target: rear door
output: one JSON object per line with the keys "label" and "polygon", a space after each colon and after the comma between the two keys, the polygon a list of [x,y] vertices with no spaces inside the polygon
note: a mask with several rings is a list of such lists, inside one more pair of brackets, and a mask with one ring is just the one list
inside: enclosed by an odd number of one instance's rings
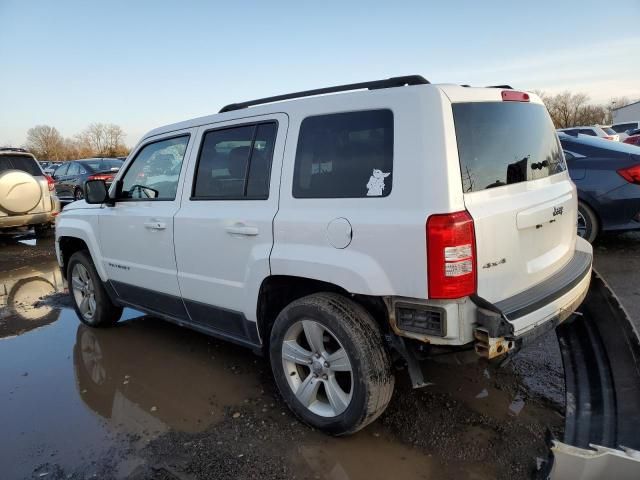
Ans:
{"label": "rear door", "polygon": [[478,294],[490,301],[496,302],[532,287],[563,267],[573,256],[576,238],[576,190],[568,175],[560,144],[547,111],[540,101],[504,101],[494,92],[480,93],[478,101],[472,98],[452,104],[465,205],[474,220],[477,246]]}
{"label": "rear door", "polygon": [[288,123],[287,115],[282,114],[269,115],[207,125],[199,129],[188,176],[194,183],[186,182],[183,194],[184,200],[175,218],[175,253],[177,262],[179,283],[186,307],[193,322],[227,335],[257,344],[255,324],[257,294],[263,279],[270,274],[269,257],[273,243],[272,223],[278,208],[278,199],[281,164]]}

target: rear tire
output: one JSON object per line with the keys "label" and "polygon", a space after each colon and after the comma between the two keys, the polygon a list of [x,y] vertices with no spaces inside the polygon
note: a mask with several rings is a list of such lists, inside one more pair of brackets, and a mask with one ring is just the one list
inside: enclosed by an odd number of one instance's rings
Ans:
{"label": "rear tire", "polygon": [[81,322],[92,327],[109,327],[115,325],[121,317],[123,309],[113,304],[110,299],[101,281],[90,256],[87,251],[80,251],[73,254],[70,259],[67,270],[67,278],[70,292],[75,310]]}
{"label": "rear tire", "polygon": [[74,192],[74,201],[76,201],[84,199],[84,193],[82,189],[80,188],[76,188]]}
{"label": "rear tire", "polygon": [[385,410],[392,396],[395,380],[390,367],[390,361],[379,326],[362,306],[340,295],[332,293],[319,293],[293,301],[279,314],[271,331],[269,352],[272,370],[276,383],[283,398],[289,407],[303,422],[333,435],[345,435],[354,433],[373,421]]}
{"label": "rear tire", "polygon": [[590,243],[593,243],[596,239],[599,233],[599,222],[596,214],[589,206],[582,202],[578,202],[578,216],[577,223],[578,235],[586,240]]}
{"label": "rear tire", "polygon": [[34,225],[34,230],[36,237],[40,238],[49,236],[53,233],[53,229],[51,224],[43,224],[39,225]]}

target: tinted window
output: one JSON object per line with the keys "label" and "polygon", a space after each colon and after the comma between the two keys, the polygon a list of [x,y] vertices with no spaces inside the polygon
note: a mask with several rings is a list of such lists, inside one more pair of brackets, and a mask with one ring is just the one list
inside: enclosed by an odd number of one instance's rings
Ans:
{"label": "tinted window", "polygon": [[63,164],[56,169],[54,173],[55,176],[65,176],[69,166],[69,164]]}
{"label": "tinted window", "polygon": [[634,122],[632,123],[628,123],[613,125],[612,128],[616,133],[623,133],[630,129],[635,128],[636,128],[637,124],[638,123]]}
{"label": "tinted window", "polygon": [[222,199],[268,199],[271,163],[277,130],[277,124],[271,122],[257,125],[246,125],[209,131],[204,136],[198,162],[198,167],[193,195],[194,198]]}
{"label": "tinted window", "polygon": [[606,127],[601,127],[602,130],[609,135],[614,135],[616,133],[612,128]]}
{"label": "tinted window", "polygon": [[561,172],[566,168],[563,159],[560,146],[550,118],[544,106],[535,104],[516,102],[477,102],[452,104],[461,170],[462,182],[464,192],[472,192],[546,177]]}
{"label": "tinted window", "polygon": [[68,168],[67,175],[70,176],[78,175],[80,172],[80,170],[78,164],[74,163],[71,163]]}
{"label": "tinted window", "polygon": [[94,159],[90,160],[86,160],[79,163],[87,167],[93,172],[116,171],[123,166],[123,161],[115,159]]}
{"label": "tinted window", "polygon": [[0,155],[0,172],[8,170],[20,170],[28,173],[34,176],[41,176],[42,172],[38,164],[32,157],[24,155]]}
{"label": "tinted window", "polygon": [[189,136],[181,136],[148,144],[139,151],[125,174],[123,180],[122,197],[146,200],[174,200],[176,195],[179,177],[187,145],[189,140]]}
{"label": "tinted window", "polygon": [[293,190],[293,196],[297,198],[357,198],[369,196],[387,196],[391,192],[392,184],[393,140],[393,113],[389,110],[371,110],[309,117],[303,120],[300,130],[295,162]]}

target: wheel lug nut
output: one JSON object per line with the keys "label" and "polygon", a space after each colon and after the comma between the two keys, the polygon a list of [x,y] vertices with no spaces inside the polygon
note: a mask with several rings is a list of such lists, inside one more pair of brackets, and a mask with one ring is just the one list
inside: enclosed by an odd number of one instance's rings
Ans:
{"label": "wheel lug nut", "polygon": [[318,378],[318,374],[314,373],[313,376],[313,378]]}
{"label": "wheel lug nut", "polygon": [[328,377],[325,373],[322,377],[323,380],[327,380],[328,378]]}
{"label": "wheel lug nut", "polygon": [[324,362],[324,367],[327,368],[330,366],[328,362]]}

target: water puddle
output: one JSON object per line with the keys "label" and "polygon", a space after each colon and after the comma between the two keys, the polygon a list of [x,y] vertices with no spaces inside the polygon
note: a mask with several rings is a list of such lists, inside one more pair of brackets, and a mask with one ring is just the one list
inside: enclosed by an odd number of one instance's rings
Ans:
{"label": "water puddle", "polygon": [[545,449],[543,435],[546,424],[559,424],[558,415],[528,401],[513,385],[513,379],[488,367],[485,363],[431,362],[425,366],[425,375],[434,385],[416,392],[410,389],[404,372],[398,373],[396,393],[387,412],[376,422],[350,438],[334,438],[315,432],[297,421],[276,394],[267,362],[245,349],[125,309],[123,321],[111,329],[92,329],[80,324],[66,299],[65,286],[52,253],[52,240],[31,245],[16,242],[3,246],[0,255],[0,426],[2,437],[0,456],[3,478],[171,478],[192,478],[185,471],[199,477],[224,478],[314,478],[326,480],[408,478],[495,478],[498,463],[518,474]]}

